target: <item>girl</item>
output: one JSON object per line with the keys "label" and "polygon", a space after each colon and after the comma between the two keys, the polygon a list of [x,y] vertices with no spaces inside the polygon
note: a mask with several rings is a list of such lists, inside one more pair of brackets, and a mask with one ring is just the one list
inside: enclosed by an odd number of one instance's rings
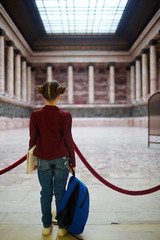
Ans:
{"label": "girl", "polygon": [[[29,149],[36,145],[36,147],[34,151],[34,155],[38,157],[38,165],[37,163],[39,181],[42,188],[41,193],[41,201],[42,221],[43,225],[42,234],[45,235],[49,235],[52,230],[52,220],[51,207],[53,192],[53,190],[55,194],[56,208],[57,209],[65,192],[65,188],[69,172],[70,171],[75,170],[75,156],[72,135],[71,131],[72,119],[71,114],[67,112],[63,111],[56,106],[59,100],[61,95],[65,92],[66,87],[61,87],[57,81],[53,80],[54,81],[47,81],[42,85],[37,87],[39,92],[43,97],[46,103],[46,104],[42,109],[38,110],[32,112],[30,120],[30,134]],[[64,236],[67,232],[62,223],[58,219],[58,227],[59,225],[58,234],[60,236]]]}

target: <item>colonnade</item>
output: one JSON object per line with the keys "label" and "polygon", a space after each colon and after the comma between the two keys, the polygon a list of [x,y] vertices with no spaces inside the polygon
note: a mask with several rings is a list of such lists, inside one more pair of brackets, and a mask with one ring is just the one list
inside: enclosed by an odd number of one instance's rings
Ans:
{"label": "colonnade", "polygon": [[[23,55],[22,55],[20,50],[14,48],[14,42],[10,40],[5,41],[5,31],[1,29],[0,30],[0,95],[6,95],[11,98],[15,98],[20,101],[20,100],[27,103],[31,103],[33,100],[34,96],[33,89],[34,89],[32,84],[34,81],[34,73],[32,73],[31,65]],[[5,60],[5,46],[7,49],[6,62]]]}
{"label": "colonnade", "polygon": [[[88,63],[88,103],[90,104],[94,104],[94,91],[95,93],[94,84],[94,63]],[[73,104],[74,102],[74,68],[73,63],[68,63],[68,102],[69,104]],[[109,94],[110,104],[114,104],[115,102],[115,65],[114,63],[110,63],[109,68],[109,77],[110,81],[109,88]],[[52,80],[52,65],[53,64],[49,63],[47,65],[47,80],[50,81]]]}
{"label": "colonnade", "polygon": [[[14,42],[10,40],[6,41],[5,38],[5,31],[0,28],[0,95],[7,95],[12,98],[14,97],[18,100],[25,102],[32,103],[34,96],[34,89],[35,75],[34,70],[31,66],[31,64],[27,61],[26,57],[21,55],[20,50],[14,48]],[[130,102],[137,102],[143,99],[157,91],[157,87],[158,83],[157,78],[157,67],[156,44],[157,40],[151,40],[149,43],[149,48],[144,48],[141,52],[141,56],[136,56],[135,61],[130,64],[130,76],[129,80],[130,98]],[[116,63],[112,62],[107,64],[109,72],[109,93],[105,93],[109,95],[109,104],[115,104],[115,83]],[[88,63],[88,104],[94,104],[94,63]],[[68,63],[68,103],[73,105],[74,101],[74,76],[73,63]],[[47,80],[50,81],[52,80],[52,63],[48,63],[46,67],[47,69]],[[5,59],[5,47],[7,47],[7,51],[6,60]]]}
{"label": "colonnade", "polygon": [[130,98],[131,102],[137,101],[136,102],[140,101],[140,99],[146,99],[148,95],[151,95],[155,93],[158,89],[158,83],[157,66],[156,45],[157,41],[152,39],[149,43],[149,48],[143,48],[141,52],[141,56],[136,56],[135,61],[131,63],[130,68]]}

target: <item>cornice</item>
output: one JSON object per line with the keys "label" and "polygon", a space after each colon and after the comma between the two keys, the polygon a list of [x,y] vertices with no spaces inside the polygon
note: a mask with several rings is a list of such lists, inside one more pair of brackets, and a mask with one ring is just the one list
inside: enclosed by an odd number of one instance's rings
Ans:
{"label": "cornice", "polygon": [[103,63],[114,62],[125,63],[134,61],[136,56],[141,55],[141,50],[145,48],[149,48],[149,41],[153,39],[158,38],[159,34],[160,18],[160,9],[148,24],[141,34],[137,39],[129,50],[130,51],[123,51],[101,50],[58,50],[54,51],[34,52],[32,50],[22,35],[9,16],[1,4],[0,5],[0,28],[5,30],[6,35],[12,40],[13,38],[14,40],[15,47],[21,51],[22,55],[26,57],[28,62],[33,63],[46,63],[50,62],[54,64],[55,63],[70,63],[68,62],[77,63],[87,63],[91,62],[96,63]]}
{"label": "cornice", "polygon": [[33,52],[28,44],[16,26],[5,10],[1,4],[0,5],[0,28],[5,29],[5,33],[12,41],[14,38],[14,43],[16,47],[20,50],[25,57],[29,60],[30,56],[34,53]]}
{"label": "cornice", "polygon": [[148,24],[140,35],[129,50],[128,53],[131,56],[132,60],[138,55],[141,54],[141,50],[145,48],[149,47],[149,41],[153,39],[157,36],[158,36],[159,29],[160,23],[160,8],[158,11]]}

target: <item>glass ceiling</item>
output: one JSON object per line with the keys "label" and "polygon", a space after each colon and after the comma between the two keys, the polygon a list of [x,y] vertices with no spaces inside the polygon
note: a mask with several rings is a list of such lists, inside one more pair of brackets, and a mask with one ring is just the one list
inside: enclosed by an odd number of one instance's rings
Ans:
{"label": "glass ceiling", "polygon": [[102,34],[115,33],[124,10],[128,0],[35,0],[38,9],[45,29],[47,33],[51,34]]}

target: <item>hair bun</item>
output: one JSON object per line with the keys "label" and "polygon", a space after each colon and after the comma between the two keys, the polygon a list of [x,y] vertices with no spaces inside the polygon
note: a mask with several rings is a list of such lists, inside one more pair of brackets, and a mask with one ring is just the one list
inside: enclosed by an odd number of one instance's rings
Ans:
{"label": "hair bun", "polygon": [[42,85],[37,85],[38,92],[41,94],[45,93],[44,92],[44,86]]}
{"label": "hair bun", "polygon": [[58,86],[56,90],[57,94],[63,94],[65,91],[66,87],[64,87]]}

